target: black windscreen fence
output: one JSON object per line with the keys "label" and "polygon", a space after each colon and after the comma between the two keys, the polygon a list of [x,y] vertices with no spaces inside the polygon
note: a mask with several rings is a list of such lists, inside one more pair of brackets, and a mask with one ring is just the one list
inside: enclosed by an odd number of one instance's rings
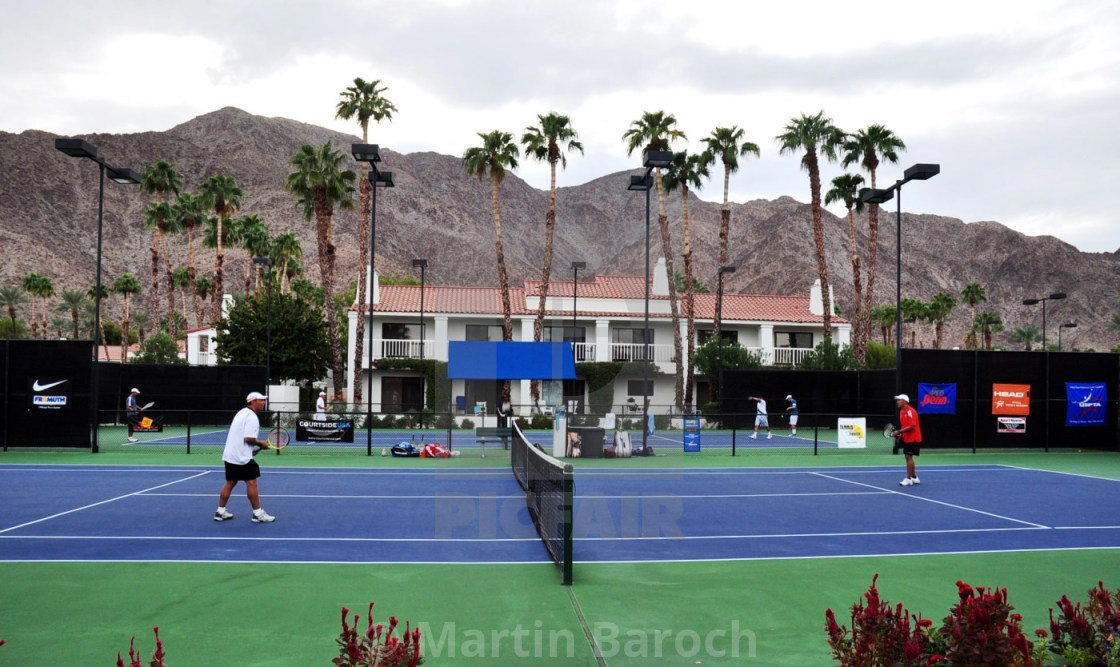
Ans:
{"label": "black windscreen fence", "polygon": [[[1068,448],[1118,450],[1118,388],[1120,384],[1120,355],[1111,353],[978,351],[903,349],[901,391],[907,394],[920,413],[925,448]],[[835,427],[837,416],[866,416],[872,430],[894,419],[895,371],[819,371],[761,370],[724,372],[720,386],[725,426],[743,429],[752,428],[756,406],[751,396],[765,398],[771,416],[784,411],[786,394],[797,398],[803,426]],[[928,400],[929,395],[952,396],[937,407]]]}
{"label": "black windscreen fence", "polygon": [[154,402],[152,412],[161,415],[164,425],[185,425],[188,418],[197,423],[224,423],[229,421],[233,412],[245,406],[245,396],[252,391],[266,392],[266,368],[256,366],[193,366],[179,365],[99,364],[100,408],[103,422],[114,411],[122,413],[116,417],[122,422],[125,400],[132,388],[140,389],[139,404]]}

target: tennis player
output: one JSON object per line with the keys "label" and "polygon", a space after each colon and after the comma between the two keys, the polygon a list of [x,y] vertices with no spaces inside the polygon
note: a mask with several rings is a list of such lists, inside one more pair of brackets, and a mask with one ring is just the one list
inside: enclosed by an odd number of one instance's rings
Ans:
{"label": "tennis player", "polygon": [[250,392],[246,398],[247,406],[239,411],[234,418],[227,436],[223,457],[226,481],[220,492],[219,506],[214,516],[214,521],[224,521],[233,519],[234,515],[226,510],[226,505],[234,488],[239,481],[245,481],[247,496],[253,510],[251,521],[255,523],[273,522],[276,518],[268,514],[260,507],[258,487],[260,468],[253,458],[260,449],[266,447],[266,443],[258,438],[260,429],[259,414],[266,404],[267,396],[258,392]]}
{"label": "tennis player", "polygon": [[326,400],[327,394],[325,391],[321,391],[316,402],[316,410],[314,416],[314,420],[319,421],[326,421]]}
{"label": "tennis player", "polygon": [[797,402],[792,395],[787,395],[785,399],[788,405],[785,411],[789,413],[789,423],[791,430],[791,436],[796,436],[799,413]]}
{"label": "tennis player", "polygon": [[139,388],[132,388],[129,395],[126,399],[126,417],[128,432],[128,441],[134,443],[138,441],[134,436],[134,428],[138,425],[142,408],[139,406],[137,398],[140,393]]}
{"label": "tennis player", "polygon": [[899,413],[899,428],[893,431],[893,437],[901,437],[903,451],[906,463],[906,478],[899,482],[900,486],[912,486],[920,484],[920,480],[916,474],[914,457],[920,455],[922,436],[917,412],[909,403],[909,396],[904,393],[894,397]]}
{"label": "tennis player", "polygon": [[757,411],[754,432],[750,437],[752,439],[757,439],[760,427],[767,429],[767,439],[772,439],[772,433],[768,422],[767,403],[763,398],[757,397],[749,397],[749,400],[757,402]]}

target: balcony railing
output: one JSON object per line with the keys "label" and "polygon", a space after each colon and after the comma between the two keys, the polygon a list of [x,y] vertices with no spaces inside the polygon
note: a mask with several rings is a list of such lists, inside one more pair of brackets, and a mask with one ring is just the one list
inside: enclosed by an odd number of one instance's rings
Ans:
{"label": "balcony railing", "polygon": [[654,362],[663,362],[668,363],[673,361],[673,345],[619,344],[614,342],[611,346],[611,361],[642,361],[648,359]]}
{"label": "balcony railing", "polygon": [[428,340],[374,339],[372,359],[389,358],[420,358],[422,350],[424,358],[431,359],[434,348],[433,341]]}

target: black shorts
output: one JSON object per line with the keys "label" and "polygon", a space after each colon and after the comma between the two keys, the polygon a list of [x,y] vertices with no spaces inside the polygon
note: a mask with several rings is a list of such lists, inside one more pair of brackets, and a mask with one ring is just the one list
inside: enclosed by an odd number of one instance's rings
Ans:
{"label": "black shorts", "polygon": [[902,452],[906,455],[915,456],[920,456],[921,442],[914,442],[910,443],[904,442],[901,445]]}
{"label": "black shorts", "polygon": [[258,479],[261,475],[260,468],[255,460],[251,460],[248,464],[241,465],[224,462],[225,470],[225,479],[228,481],[248,481]]}

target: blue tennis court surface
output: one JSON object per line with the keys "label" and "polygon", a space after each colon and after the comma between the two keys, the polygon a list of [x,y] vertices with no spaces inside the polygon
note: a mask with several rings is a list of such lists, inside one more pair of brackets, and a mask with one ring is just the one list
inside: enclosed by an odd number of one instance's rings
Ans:
{"label": "blue tennis court surface", "polygon": [[[0,561],[131,561],[501,563],[550,562],[525,509],[524,496],[508,469],[429,469],[269,468],[266,463],[260,484],[263,507],[278,518],[274,524],[253,524],[241,484],[228,505],[237,518],[226,522],[212,522],[223,474],[218,467],[188,467],[0,465]],[[1120,547],[1120,481],[1005,466],[919,466],[920,487],[900,488],[901,467],[737,468],[667,470],[584,468],[576,470],[575,562],[720,560]]]}

